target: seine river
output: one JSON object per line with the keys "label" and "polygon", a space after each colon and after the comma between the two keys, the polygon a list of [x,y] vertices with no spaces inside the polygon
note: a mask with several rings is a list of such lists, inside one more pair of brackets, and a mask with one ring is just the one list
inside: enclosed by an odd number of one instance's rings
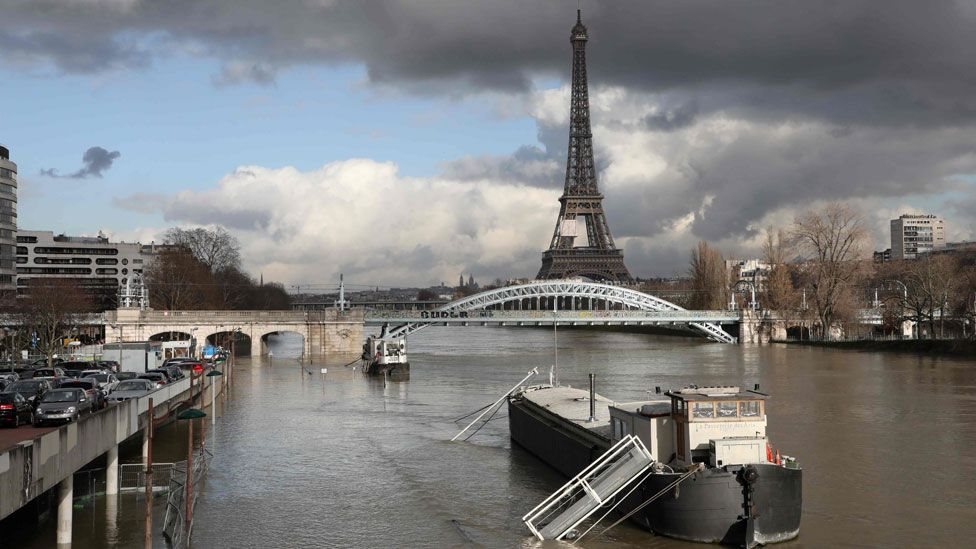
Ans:
{"label": "seine river", "polygon": [[[535,458],[510,443],[505,409],[466,443],[448,442],[464,424],[452,421],[496,399],[534,367],[547,371],[554,358],[553,332],[542,328],[430,328],[409,339],[412,373],[409,381],[384,383],[329,359],[326,373],[302,374],[296,357],[301,341],[284,337],[274,341],[274,362],[239,360],[233,389],[214,429],[207,425],[206,439],[215,456],[196,508],[194,547],[570,547],[560,543],[535,544],[519,518],[565,481]],[[559,330],[558,367],[561,383],[584,387],[588,372],[597,374],[597,392],[616,400],[638,400],[656,387],[677,388],[689,383],[751,386],[756,383],[773,396],[768,405],[769,437],[786,454],[797,456],[805,470],[803,520],[799,539],[779,547],[972,547],[976,525],[976,362],[923,356],[855,352],[784,346],[732,346],[682,338],[630,333]],[[107,522],[105,497],[75,503],[75,547],[140,547],[142,538],[142,499],[123,494],[114,523]],[[704,547],[656,537],[623,523],[605,535],[582,540],[582,547]],[[185,430],[173,424],[157,431],[155,460],[176,461],[185,453]],[[52,547],[54,539],[54,520],[49,520],[23,547]],[[123,450],[123,461],[138,461],[139,445]],[[161,525],[162,498],[157,501],[156,528]]]}

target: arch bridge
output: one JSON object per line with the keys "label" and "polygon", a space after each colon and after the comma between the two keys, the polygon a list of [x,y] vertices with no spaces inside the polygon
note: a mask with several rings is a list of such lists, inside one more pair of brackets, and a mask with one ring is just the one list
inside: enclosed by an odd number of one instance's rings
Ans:
{"label": "arch bridge", "polygon": [[655,325],[690,329],[716,342],[735,343],[736,339],[724,330],[721,325],[741,322],[741,314],[733,311],[702,311],[688,310],[660,298],[631,289],[607,284],[574,280],[546,280],[494,289],[453,301],[430,311],[366,311],[364,320],[367,325],[387,324],[394,327],[387,332],[388,337],[403,337],[432,325],[480,325],[495,324],[516,326],[531,325]]}

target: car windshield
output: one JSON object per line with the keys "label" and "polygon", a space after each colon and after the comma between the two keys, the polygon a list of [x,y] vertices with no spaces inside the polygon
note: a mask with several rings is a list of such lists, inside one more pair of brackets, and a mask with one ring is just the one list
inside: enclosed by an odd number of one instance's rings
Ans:
{"label": "car windshield", "polygon": [[6,388],[7,392],[33,392],[38,390],[41,386],[41,382],[37,381],[19,381],[11,384]]}
{"label": "car windshield", "polygon": [[62,387],[71,388],[79,388],[88,389],[92,388],[93,383],[88,381],[82,380],[66,382],[61,385]]}
{"label": "car windshield", "polygon": [[108,374],[92,374],[85,377],[96,380],[99,382],[108,382]]}
{"label": "car windshield", "polygon": [[77,391],[71,390],[52,390],[45,394],[41,401],[45,403],[60,402],[73,402],[77,400]]}
{"label": "car windshield", "polygon": [[143,379],[156,380],[158,380],[163,378],[165,377],[161,374],[157,373],[149,373],[138,376]]}
{"label": "car windshield", "polygon": [[149,382],[145,381],[130,380],[122,382],[117,386],[116,391],[126,391],[145,390],[148,388]]}

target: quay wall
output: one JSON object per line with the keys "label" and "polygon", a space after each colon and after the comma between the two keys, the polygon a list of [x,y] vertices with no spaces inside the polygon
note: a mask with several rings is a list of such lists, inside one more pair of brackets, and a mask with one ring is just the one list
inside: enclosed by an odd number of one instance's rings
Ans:
{"label": "quay wall", "polygon": [[[191,379],[187,378],[166,386],[145,397],[129,400],[109,407],[86,417],[77,422],[64,425],[57,429],[22,441],[11,447],[0,449],[0,519],[5,518],[106,452],[114,448],[121,442],[141,432],[146,426],[148,419],[148,398],[153,397],[154,413],[157,418],[167,416],[187,403],[190,397]],[[210,382],[219,377],[203,378],[204,398],[200,405],[209,405]],[[200,391],[199,381],[195,381],[193,387],[194,396]],[[224,386],[218,381],[218,391]]]}

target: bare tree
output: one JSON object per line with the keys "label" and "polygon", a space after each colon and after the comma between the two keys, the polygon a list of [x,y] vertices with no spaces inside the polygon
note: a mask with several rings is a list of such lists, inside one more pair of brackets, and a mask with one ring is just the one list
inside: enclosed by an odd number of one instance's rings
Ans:
{"label": "bare tree", "polygon": [[788,262],[792,257],[792,245],[785,230],[781,229],[775,232],[770,226],[766,231],[765,239],[762,246],[763,262],[770,266],[770,270],[766,277],[765,284],[762,290],[762,299],[766,308],[778,311],[785,311],[796,307],[796,299],[797,293],[793,284],[792,270]]}
{"label": "bare tree", "polygon": [[805,212],[795,219],[790,235],[800,252],[809,259],[804,266],[804,275],[811,288],[814,308],[825,339],[830,339],[830,330],[840,310],[845,294],[846,287],[853,286],[863,271],[861,263],[862,248],[867,238],[867,233],[860,213],[845,204],[835,202],[818,209]]}
{"label": "bare tree", "polygon": [[723,309],[728,296],[728,280],[723,256],[719,251],[711,247],[706,241],[702,240],[692,249],[689,273],[692,279],[694,294],[691,301],[694,309]]}
{"label": "bare tree", "polygon": [[47,357],[49,367],[54,357],[63,347],[63,340],[77,330],[84,316],[92,311],[92,303],[89,295],[73,279],[33,279],[27,289],[27,293],[18,305],[18,310],[23,326],[31,332],[33,344]]}
{"label": "bare tree", "polygon": [[167,243],[184,247],[213,273],[231,269],[239,269],[241,264],[240,245],[237,239],[222,227],[218,226],[212,229],[198,228],[193,229],[171,228],[165,234],[165,239]]}
{"label": "bare tree", "polygon": [[958,261],[950,256],[933,256],[925,255],[916,259],[902,262],[901,278],[907,289],[907,294],[904,299],[906,309],[911,312],[910,318],[916,321],[919,326],[917,337],[921,337],[921,324],[927,321],[929,326],[929,338],[935,337],[935,319],[939,319],[940,327],[944,326],[944,319],[951,309],[948,303],[960,282]]}
{"label": "bare tree", "polygon": [[212,308],[213,296],[217,289],[212,274],[203,263],[186,251],[178,250],[165,250],[156,256],[145,269],[144,278],[150,293],[150,302],[157,308],[167,310],[192,310]]}

